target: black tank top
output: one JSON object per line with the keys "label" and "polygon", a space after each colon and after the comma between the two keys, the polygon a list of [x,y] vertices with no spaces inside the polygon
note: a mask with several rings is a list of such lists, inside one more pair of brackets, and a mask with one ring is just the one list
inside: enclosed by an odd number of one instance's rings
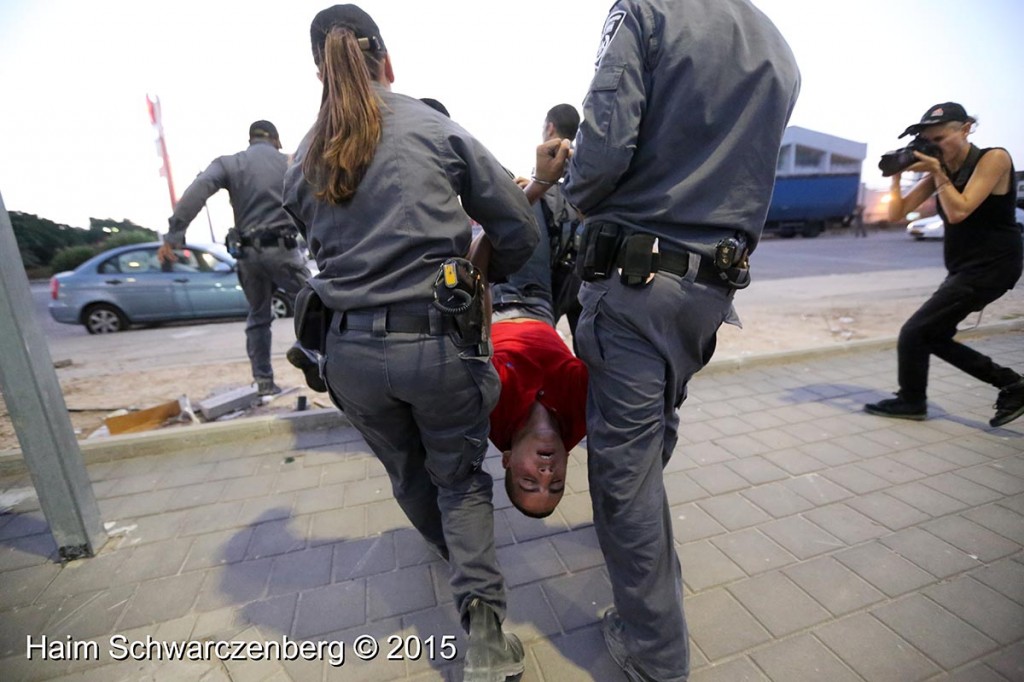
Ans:
{"label": "black tank top", "polygon": [[[945,223],[944,253],[945,265],[951,275],[962,274],[970,276],[977,286],[997,288],[1012,288],[1021,275],[1024,256],[1021,233],[1015,222],[1016,186],[1011,162],[1010,179],[1010,191],[1003,195],[990,194],[969,216],[959,223],[951,225],[938,201],[938,210]],[[979,150],[973,145],[964,166],[952,181],[955,188],[962,193],[981,157],[994,148]]]}

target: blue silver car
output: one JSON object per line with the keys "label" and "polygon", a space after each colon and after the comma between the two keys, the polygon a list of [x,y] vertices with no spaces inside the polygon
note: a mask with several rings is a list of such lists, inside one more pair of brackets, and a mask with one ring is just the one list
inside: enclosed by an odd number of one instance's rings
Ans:
{"label": "blue silver car", "polygon": [[[49,312],[56,322],[84,325],[90,334],[112,333],[124,330],[133,324],[209,318],[245,317],[248,312],[248,305],[238,279],[235,261],[226,253],[211,247],[188,245],[177,251],[178,262],[162,264],[157,257],[160,241],[115,248],[97,255],[70,272],[60,273],[51,278]],[[291,302],[283,290],[274,295],[273,309],[276,317],[291,315]]]}

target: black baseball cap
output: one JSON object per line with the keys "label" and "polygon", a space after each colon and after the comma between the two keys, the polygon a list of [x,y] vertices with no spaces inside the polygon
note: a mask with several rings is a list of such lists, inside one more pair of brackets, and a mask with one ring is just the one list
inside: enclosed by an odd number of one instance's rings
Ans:
{"label": "black baseball cap", "polygon": [[915,135],[919,133],[925,128],[940,123],[953,121],[974,123],[975,119],[967,114],[963,106],[954,102],[945,102],[931,106],[919,122],[908,127],[899,137],[901,138],[907,135]]}
{"label": "black baseball cap", "polygon": [[263,138],[272,139],[279,139],[279,135],[277,129],[271,122],[264,120],[260,120],[251,124],[249,131],[249,139],[256,139]]}
{"label": "black baseball cap", "polygon": [[333,28],[342,27],[350,29],[359,41],[361,49],[377,52],[386,52],[385,46],[376,23],[365,11],[353,4],[343,4],[330,7],[320,11],[314,18],[310,27],[311,47],[315,63],[320,64],[327,35]]}

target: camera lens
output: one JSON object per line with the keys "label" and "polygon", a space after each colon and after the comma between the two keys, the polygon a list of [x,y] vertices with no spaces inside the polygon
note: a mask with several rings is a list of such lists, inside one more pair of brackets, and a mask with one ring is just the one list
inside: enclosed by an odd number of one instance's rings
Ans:
{"label": "camera lens", "polygon": [[878,167],[882,172],[884,177],[888,177],[900,172],[916,162],[916,158],[909,146],[901,149],[896,150],[883,154],[879,162]]}

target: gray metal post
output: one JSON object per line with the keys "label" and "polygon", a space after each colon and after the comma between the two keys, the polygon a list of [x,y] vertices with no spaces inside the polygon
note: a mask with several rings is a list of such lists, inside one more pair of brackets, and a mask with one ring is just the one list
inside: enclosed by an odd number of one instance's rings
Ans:
{"label": "gray metal post", "polygon": [[62,558],[68,560],[94,555],[106,540],[97,504],[71,424],[47,344],[32,310],[31,294],[8,213],[0,195],[0,386],[45,516]]}

